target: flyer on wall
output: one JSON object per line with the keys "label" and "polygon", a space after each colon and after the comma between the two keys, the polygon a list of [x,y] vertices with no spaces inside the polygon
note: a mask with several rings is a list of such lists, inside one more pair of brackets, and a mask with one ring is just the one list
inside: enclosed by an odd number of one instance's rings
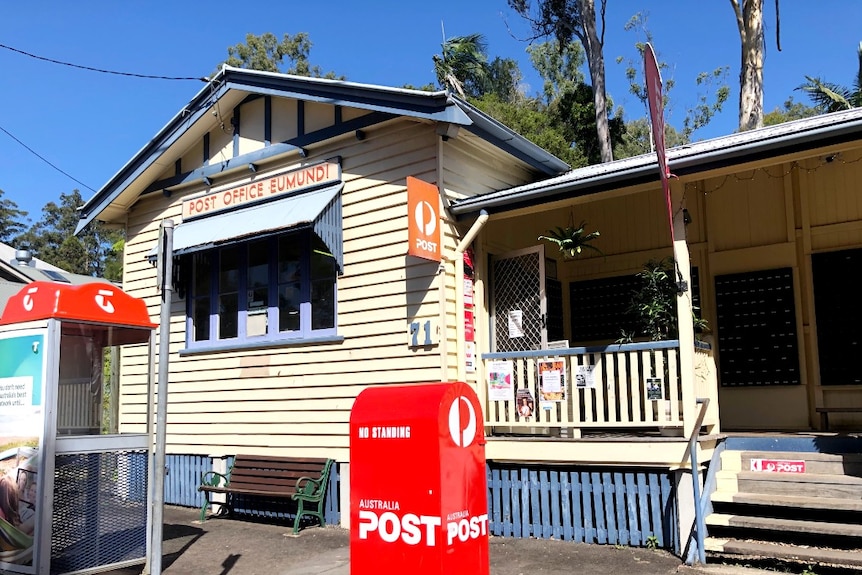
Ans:
{"label": "flyer on wall", "polygon": [[575,379],[577,388],[595,388],[595,383],[594,372],[596,365],[585,365],[578,365],[576,369]]}
{"label": "flyer on wall", "polygon": [[514,399],[513,372],[512,361],[493,361],[488,364],[488,399],[494,401],[510,401]]}
{"label": "flyer on wall", "polygon": [[33,330],[0,335],[0,568],[10,571],[24,573],[36,573],[33,563],[37,526],[37,512],[39,477],[39,455],[44,439],[44,389],[46,369],[45,331]]}
{"label": "flyer on wall", "polygon": [[540,385],[540,406],[544,409],[551,409],[554,404],[564,401],[566,397],[566,383],[565,364],[563,358],[556,358],[547,360],[541,360],[537,362],[537,367]]}

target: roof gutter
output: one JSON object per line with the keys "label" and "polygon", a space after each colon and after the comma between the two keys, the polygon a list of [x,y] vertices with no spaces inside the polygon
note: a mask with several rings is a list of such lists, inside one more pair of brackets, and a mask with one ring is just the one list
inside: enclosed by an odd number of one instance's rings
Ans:
{"label": "roof gutter", "polygon": [[[862,137],[862,117],[848,121],[839,121],[800,132],[787,129],[785,133],[762,139],[745,138],[748,133],[718,139],[741,138],[741,142],[725,147],[709,148],[704,145],[714,140],[668,150],[668,160],[672,171],[677,175],[690,175],[738,164],[742,160],[748,162],[842,143]],[[598,173],[577,178],[578,170],[571,172],[571,177],[555,178],[545,186],[540,183],[463,199],[450,206],[451,213],[459,218],[484,210],[499,212],[574,197],[594,194],[612,189],[659,181],[659,174],[655,154],[641,156],[641,161],[620,160],[621,166],[616,170],[603,170],[614,163],[584,168],[585,172],[598,168]]]}

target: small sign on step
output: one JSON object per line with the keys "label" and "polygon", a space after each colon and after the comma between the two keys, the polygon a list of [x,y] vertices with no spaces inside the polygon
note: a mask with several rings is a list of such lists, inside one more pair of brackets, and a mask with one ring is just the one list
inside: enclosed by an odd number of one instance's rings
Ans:
{"label": "small sign on step", "polygon": [[760,459],[751,459],[750,470],[756,472],[779,473],[805,473],[806,468],[806,464],[804,460],[782,460]]}

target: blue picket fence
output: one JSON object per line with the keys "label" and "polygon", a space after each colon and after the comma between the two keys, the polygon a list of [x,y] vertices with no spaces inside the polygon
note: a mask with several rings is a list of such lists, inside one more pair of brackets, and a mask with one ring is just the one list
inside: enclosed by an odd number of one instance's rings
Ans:
{"label": "blue picket fence", "polygon": [[[645,469],[510,465],[490,461],[486,467],[488,488],[489,530],[495,536],[518,538],[531,537],[579,542],[642,547],[652,545],[679,553],[675,497],[671,472]],[[193,455],[167,455],[168,472],[165,483],[165,503],[189,507],[200,507],[204,500],[197,490],[202,472],[213,469],[213,458]],[[291,506],[283,501],[252,502],[240,502],[235,511],[259,517],[288,521],[292,520]],[[325,503],[325,521],[331,525],[340,523],[340,469],[337,463],[331,470]],[[228,457],[224,467],[229,470],[233,457]]]}
{"label": "blue picket fence", "polygon": [[654,545],[664,549],[678,550],[674,496],[670,474],[666,472],[613,468],[602,469],[504,465],[491,463],[487,467],[490,530],[493,535],[516,538],[529,537],[566,540],[576,542],[634,546]]}

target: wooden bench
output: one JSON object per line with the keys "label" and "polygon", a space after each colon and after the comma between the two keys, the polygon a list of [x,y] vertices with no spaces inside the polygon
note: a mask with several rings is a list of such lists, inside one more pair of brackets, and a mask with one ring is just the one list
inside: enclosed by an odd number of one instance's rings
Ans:
{"label": "wooden bench", "polygon": [[237,455],[227,475],[213,471],[203,472],[198,490],[204,494],[205,501],[201,510],[201,522],[205,521],[207,508],[212,502],[209,494],[225,494],[226,502],[215,502],[225,506],[229,514],[233,510],[231,496],[241,495],[248,496],[291,499],[297,503],[297,510],[292,533],[298,533],[301,515],[313,515],[324,526],[323,503],[328,484],[329,475],[333,460],[324,458],[304,458],[269,456]]}
{"label": "wooden bench", "polygon": [[836,406],[834,407],[816,407],[815,411],[820,414],[821,428],[824,431],[829,430],[828,413],[838,413],[842,412],[847,413],[862,413],[862,407],[858,406]]}

